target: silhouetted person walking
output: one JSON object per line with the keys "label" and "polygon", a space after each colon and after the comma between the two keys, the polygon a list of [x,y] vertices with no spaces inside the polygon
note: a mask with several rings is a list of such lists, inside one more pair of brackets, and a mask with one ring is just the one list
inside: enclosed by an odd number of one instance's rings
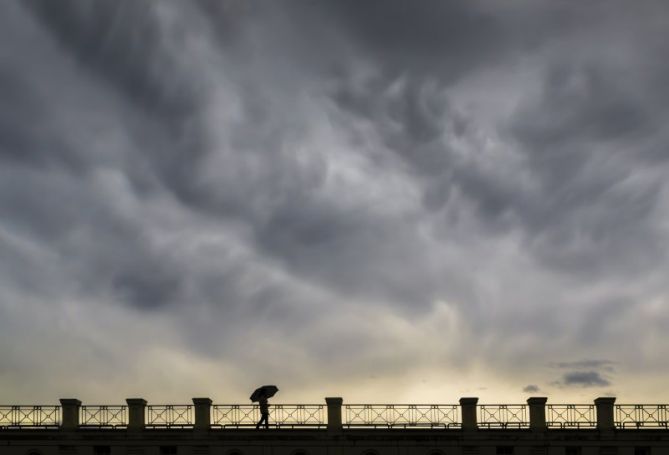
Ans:
{"label": "silhouetted person walking", "polygon": [[267,429],[269,428],[269,421],[268,423],[269,415],[269,406],[268,401],[265,397],[259,400],[259,404],[261,415],[261,417],[256,426],[256,429],[259,429],[262,423],[264,422],[264,428]]}
{"label": "silhouetted person walking", "polygon": [[264,422],[264,428],[269,429],[269,408],[268,399],[275,395],[278,391],[278,388],[274,385],[265,385],[256,389],[250,397],[251,402],[258,402],[261,414],[261,417],[256,426],[257,430]]}

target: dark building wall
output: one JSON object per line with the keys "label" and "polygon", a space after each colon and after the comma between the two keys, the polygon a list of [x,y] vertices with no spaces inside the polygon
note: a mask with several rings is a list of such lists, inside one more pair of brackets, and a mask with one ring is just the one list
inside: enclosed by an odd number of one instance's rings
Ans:
{"label": "dark building wall", "polygon": [[669,430],[620,430],[605,432],[594,430],[551,430],[543,432],[534,432],[530,430],[482,430],[470,432],[459,430],[347,430],[334,434],[325,430],[216,430],[201,432],[190,430],[162,430],[134,432],[125,430],[91,430],[67,432],[60,430],[35,430],[0,430],[0,455],[669,455]]}

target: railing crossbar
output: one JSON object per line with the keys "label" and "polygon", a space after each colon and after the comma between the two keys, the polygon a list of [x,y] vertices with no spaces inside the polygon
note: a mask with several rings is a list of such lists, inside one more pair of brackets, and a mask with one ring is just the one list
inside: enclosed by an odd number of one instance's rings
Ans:
{"label": "railing crossbar", "polygon": [[529,427],[529,421],[527,417],[527,406],[523,404],[507,404],[487,405],[478,405],[479,412],[478,427],[497,428],[520,428]]}
{"label": "railing crossbar", "polygon": [[430,428],[445,427],[460,427],[458,405],[412,404],[351,404],[345,406],[346,413],[344,422],[344,426],[351,428],[356,427],[370,427],[401,428],[424,427]]}
{"label": "railing crossbar", "polygon": [[194,426],[193,413],[193,405],[149,405],[147,408],[147,428],[185,428]]}
{"label": "railing crossbar", "polygon": [[[326,426],[325,413],[325,406],[318,404],[275,404],[270,406],[270,419],[269,426],[276,428],[289,428],[308,427],[317,428]],[[258,405],[238,405],[222,404],[212,406],[212,426],[223,428],[234,428],[255,427],[261,416]]]}
{"label": "railing crossbar", "polygon": [[56,405],[0,405],[0,428],[50,428],[59,426],[61,417],[60,406]]}

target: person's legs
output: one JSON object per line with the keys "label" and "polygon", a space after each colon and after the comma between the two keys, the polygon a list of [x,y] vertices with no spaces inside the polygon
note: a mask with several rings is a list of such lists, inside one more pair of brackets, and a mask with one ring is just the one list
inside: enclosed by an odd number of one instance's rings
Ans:
{"label": "person's legs", "polygon": [[263,413],[262,412],[261,417],[256,426],[256,429],[259,429],[261,425],[264,421],[264,426],[267,430],[269,427],[268,420],[269,414],[267,413]]}

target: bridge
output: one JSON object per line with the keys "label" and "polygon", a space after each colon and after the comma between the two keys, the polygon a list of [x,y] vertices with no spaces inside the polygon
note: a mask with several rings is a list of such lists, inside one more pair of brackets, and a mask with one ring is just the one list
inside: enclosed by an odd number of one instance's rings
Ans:
{"label": "bridge", "polygon": [[59,404],[41,405],[0,405],[0,455],[73,455],[78,453],[97,455],[171,455],[175,454],[266,455],[669,455],[669,416],[666,404],[616,404],[614,397],[599,397],[589,404],[552,404],[544,397],[532,397],[519,404],[480,404],[476,397],[463,397],[455,404],[345,404],[341,397],[328,397],[323,404],[271,404],[270,409],[270,429],[255,430],[256,423],[260,418],[259,406],[248,404],[214,404],[210,398],[193,398],[189,404],[150,404],[142,398],[129,398],[124,405],[90,405],[73,398],[59,400]]}
{"label": "bridge", "polygon": [[[548,404],[545,397],[528,398],[527,404],[478,404],[478,398],[461,398],[459,404],[344,404],[342,398],[326,398],[326,404],[271,404],[271,427],[277,429],[323,429],[336,430],[362,428],[466,429],[505,428],[532,429],[601,428],[630,429],[669,428],[668,404],[615,404],[615,397],[600,397],[591,404]],[[61,428],[152,429],[181,428],[235,429],[254,428],[260,417],[258,405],[240,404],[213,404],[209,398],[192,398],[192,404],[167,404],[149,405],[144,399],[130,398],[122,405],[84,405],[77,399],[61,399],[59,405],[0,405],[0,429]]]}

